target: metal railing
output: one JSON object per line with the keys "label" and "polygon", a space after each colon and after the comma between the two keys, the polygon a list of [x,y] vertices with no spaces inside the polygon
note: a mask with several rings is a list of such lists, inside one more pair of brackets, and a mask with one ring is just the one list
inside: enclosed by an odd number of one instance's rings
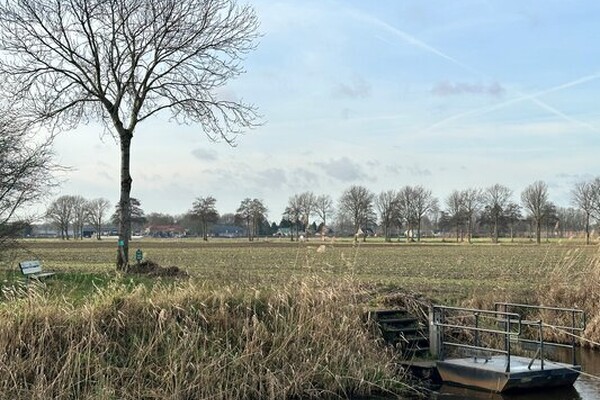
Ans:
{"label": "metal railing", "polygon": [[[522,326],[529,326],[537,329],[538,339],[534,340],[523,337],[517,337],[519,342],[533,344],[537,345],[537,351],[528,367],[530,368],[537,357],[539,356],[542,371],[544,368],[545,346],[567,348],[571,349],[572,361],[572,365],[577,365],[576,354],[576,339],[577,333],[581,333],[585,330],[586,324],[586,318],[583,310],[572,308],[553,307],[504,302],[495,302],[494,307],[497,311],[501,309],[505,312],[516,309],[530,311],[532,310],[553,312],[556,313],[556,324],[544,322],[541,318],[537,320],[521,320]],[[545,327],[565,332],[571,336],[571,345],[544,340],[544,329]],[[570,325],[559,325],[562,317],[570,320]]]}
{"label": "metal railing", "polygon": [[[521,333],[522,326],[521,321],[521,317],[518,313],[494,310],[486,310],[435,305],[432,309],[432,319],[431,323],[434,333],[432,339],[437,340],[438,354],[438,359],[443,360],[445,355],[445,347],[451,347],[502,354],[506,355],[507,359],[506,372],[510,372],[511,354],[511,337],[518,337]],[[458,329],[474,332],[474,344],[472,345],[446,340],[445,329]],[[498,335],[504,338],[504,349],[495,348],[487,346],[482,346],[480,342],[480,333],[486,333],[494,335]],[[491,319],[495,322],[501,324],[502,329],[497,329],[479,326],[483,316]],[[461,314],[459,318],[450,319],[449,313],[456,312]],[[453,324],[453,320],[458,321]]]}
{"label": "metal railing", "polygon": [[[544,370],[545,346],[568,348],[572,350],[572,364],[577,366],[576,353],[576,338],[585,330],[586,322],[585,313],[581,309],[542,306],[503,302],[496,302],[493,310],[443,306],[437,305],[432,307],[430,319],[431,335],[430,339],[432,347],[436,349],[435,353],[441,361],[445,358],[445,347],[461,348],[481,352],[487,352],[507,355],[506,372],[510,372],[512,348],[511,342],[534,344],[536,348],[536,352],[528,366],[530,370],[536,359],[540,359],[540,368]],[[571,337],[571,344],[567,344],[544,340],[544,328],[549,328],[565,333]],[[473,344],[468,344],[451,341],[451,337],[446,332],[451,329],[473,332]],[[482,333],[501,336],[504,340],[504,349],[489,346],[481,346],[480,337]],[[554,325],[540,319],[532,320],[523,319],[522,314],[532,311],[549,312],[555,313]],[[530,328],[537,334],[537,339],[532,339],[526,335],[531,333]],[[483,317],[491,321],[485,325],[481,324]],[[477,361],[476,354],[473,359]]]}

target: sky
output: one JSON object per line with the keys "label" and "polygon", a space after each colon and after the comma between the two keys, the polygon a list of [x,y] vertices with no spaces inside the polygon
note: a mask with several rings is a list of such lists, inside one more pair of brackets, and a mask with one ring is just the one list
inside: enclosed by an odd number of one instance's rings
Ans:
{"label": "sky", "polygon": [[[437,1],[405,0],[352,1],[336,0],[250,0],[261,22],[259,46],[244,61],[246,73],[231,82],[221,93],[255,104],[262,116],[262,125],[237,138],[235,147],[209,141],[200,127],[171,124],[168,112],[138,125],[132,143],[131,171],[133,179],[132,196],[141,200],[144,211],[178,214],[188,211],[196,197],[214,196],[220,213],[234,212],[243,198],[261,198],[269,209],[269,220],[278,222],[290,196],[305,191],[330,195],[335,201],[350,185],[363,185],[375,193],[410,185],[423,185],[443,202],[452,190],[503,184],[514,190],[513,200],[519,201],[521,190],[538,179],[548,183],[550,199],[562,206],[570,206],[570,191],[575,183],[600,175],[600,4],[596,1],[509,0]],[[70,167],[55,195],[78,194],[88,198],[105,197],[115,204],[119,194],[119,146],[99,125],[91,124],[59,135],[55,147],[59,163]]]}

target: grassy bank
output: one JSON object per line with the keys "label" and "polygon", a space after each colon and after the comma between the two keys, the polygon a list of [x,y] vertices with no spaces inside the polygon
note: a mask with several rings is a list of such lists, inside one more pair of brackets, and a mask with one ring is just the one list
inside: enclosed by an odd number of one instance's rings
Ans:
{"label": "grassy bank", "polygon": [[242,399],[333,398],[391,392],[400,394],[405,390],[394,370],[393,355],[380,347],[369,334],[364,324],[363,313],[369,294],[351,280],[341,280],[335,284],[307,277],[276,289],[254,290],[244,286],[225,286],[215,290],[190,282],[154,286],[151,290],[142,285],[132,289],[119,284],[111,284],[75,306],[66,299],[50,298],[39,289],[29,287],[27,296],[17,293],[0,307],[0,375],[0,392],[3,398],[26,399]]}

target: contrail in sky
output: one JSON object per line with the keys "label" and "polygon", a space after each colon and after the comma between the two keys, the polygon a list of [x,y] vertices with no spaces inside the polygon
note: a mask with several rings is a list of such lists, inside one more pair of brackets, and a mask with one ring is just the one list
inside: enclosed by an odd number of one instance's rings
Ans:
{"label": "contrail in sky", "polygon": [[[590,124],[574,118],[547,104],[539,99],[540,96],[582,84],[600,78],[600,73],[589,75],[573,81],[531,94],[526,94],[518,92],[519,96],[501,103],[488,107],[481,108],[457,114],[437,122],[427,128],[427,132],[448,122],[472,115],[478,115],[487,113],[521,101],[531,100],[540,107],[569,122],[592,130],[597,131],[597,128]],[[395,27],[373,16],[367,15],[351,10],[350,12],[354,17],[378,26],[398,36],[406,42],[425,51],[436,55],[470,72],[483,77],[487,75],[470,66],[465,64],[410,34]],[[389,44],[389,42],[380,37],[379,39]]]}
{"label": "contrail in sky", "polygon": [[522,101],[531,100],[542,107],[552,112],[573,123],[595,130],[597,130],[594,126],[570,117],[540,101],[537,97],[562,90],[592,81],[600,78],[600,73],[596,73],[566,83],[531,94],[525,94],[488,107],[483,107],[454,115],[437,122],[425,129],[428,131],[438,127],[448,122],[468,116],[480,115],[488,113]]}

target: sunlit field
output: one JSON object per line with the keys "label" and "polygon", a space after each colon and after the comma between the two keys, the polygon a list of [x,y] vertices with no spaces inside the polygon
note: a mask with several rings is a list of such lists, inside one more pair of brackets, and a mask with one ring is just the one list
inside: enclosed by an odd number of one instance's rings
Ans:
{"label": "sunlit field", "polygon": [[[472,245],[437,241],[425,241],[421,243],[385,243],[381,240],[371,238],[365,243],[359,242],[355,244],[350,240],[313,239],[307,242],[291,242],[287,239],[261,239],[250,243],[243,240],[213,240],[206,242],[196,239],[134,239],[131,244],[131,258],[138,247],[143,251],[144,257],[165,266],[175,265],[189,273],[190,277],[212,287],[227,285],[239,285],[259,287],[285,283],[303,276],[317,276],[328,281],[349,277],[363,283],[406,289],[422,293],[438,301],[453,302],[468,299],[481,293],[496,293],[500,296],[523,297],[540,286],[547,274],[561,266],[567,256],[569,264],[586,265],[597,252],[597,246],[585,246],[580,242],[570,240],[556,241],[538,246],[524,240],[513,243],[507,241],[496,246],[482,240]],[[40,259],[46,269],[60,272],[57,281],[71,281],[74,276],[104,280],[112,276],[117,244],[112,240],[99,241],[88,239],[83,241],[37,240],[22,241],[22,247],[11,261],[4,261],[3,270],[14,277],[18,260]]]}
{"label": "sunlit field", "polygon": [[[392,307],[416,301],[458,304],[486,308],[501,300],[582,307],[589,315],[586,338],[600,340],[599,296],[600,270],[596,248],[572,241],[557,241],[539,246],[524,242],[493,245],[482,241],[472,245],[435,242],[413,243],[387,243],[373,239],[355,244],[351,240],[294,242],[284,239],[248,241],[212,240],[207,243],[196,239],[132,240],[131,253],[141,248],[146,258],[165,266],[176,266],[186,271],[189,277],[153,277],[115,272],[116,240],[88,241],[26,240],[11,254],[4,254],[1,267],[0,330],[0,374],[13,377],[0,382],[0,392],[8,398],[44,398],[67,399],[212,398],[219,399],[344,398],[378,395],[406,398],[416,390],[395,367],[398,355],[381,344],[363,317],[370,308]],[[45,270],[57,271],[57,275],[42,282],[25,284],[17,265],[19,260],[41,260]]]}

